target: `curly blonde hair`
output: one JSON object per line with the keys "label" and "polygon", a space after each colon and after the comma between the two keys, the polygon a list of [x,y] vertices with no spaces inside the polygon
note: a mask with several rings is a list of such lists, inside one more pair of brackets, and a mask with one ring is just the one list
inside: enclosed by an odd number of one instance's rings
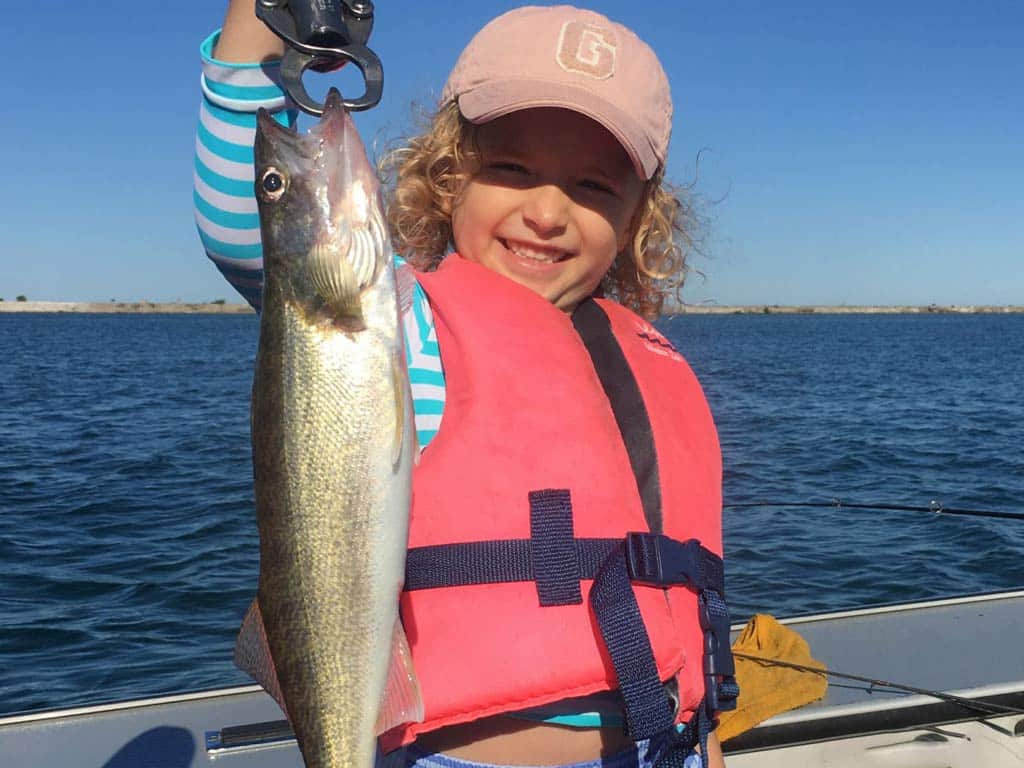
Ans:
{"label": "curly blonde hair", "polygon": [[[423,133],[409,140],[407,145],[387,153],[380,165],[390,193],[388,220],[393,245],[397,253],[420,271],[434,270],[454,245],[452,234],[452,212],[477,152],[476,126],[463,118],[456,103],[452,102],[436,111]],[[646,184],[631,226],[631,246],[618,255],[600,285],[603,293],[648,319],[658,317],[668,296],[677,297],[688,271],[686,256],[695,246],[693,208],[680,190],[667,185],[660,170]]]}

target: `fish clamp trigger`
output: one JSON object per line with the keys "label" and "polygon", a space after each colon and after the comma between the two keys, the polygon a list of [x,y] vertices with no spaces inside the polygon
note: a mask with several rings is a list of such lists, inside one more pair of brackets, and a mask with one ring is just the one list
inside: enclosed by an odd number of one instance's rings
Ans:
{"label": "fish clamp trigger", "polygon": [[323,115],[324,105],[309,96],[301,77],[307,69],[323,72],[331,71],[350,61],[359,68],[365,82],[365,93],[354,99],[343,99],[344,108],[351,111],[367,110],[379,104],[383,88],[383,71],[379,57],[366,45],[374,22],[374,7],[371,0],[256,0],[255,8],[256,16],[287,44],[281,67],[282,83],[289,96],[303,111],[316,116]]}

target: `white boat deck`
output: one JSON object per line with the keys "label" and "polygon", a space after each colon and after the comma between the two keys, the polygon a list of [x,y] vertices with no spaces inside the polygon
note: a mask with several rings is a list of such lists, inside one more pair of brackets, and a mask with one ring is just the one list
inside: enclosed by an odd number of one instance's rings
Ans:
{"label": "white boat deck", "polygon": [[[813,654],[831,670],[882,679],[937,691],[974,691],[982,688],[1011,686],[1018,690],[1024,683],[1024,591],[937,601],[781,620],[808,640]],[[858,688],[844,686],[841,680],[832,680],[826,701],[810,707],[832,707],[878,701],[891,695],[883,692],[868,693]]]}
{"label": "white boat deck", "polygon": [[[976,700],[1018,712],[998,718],[995,724],[1009,734],[981,725],[973,736],[962,735],[976,750],[961,760],[947,751],[939,753],[936,745],[957,743],[941,733],[943,725],[973,723],[979,714],[967,706],[925,695],[830,676],[827,696],[823,700],[772,718],[726,744],[729,766],[875,765],[910,766],[1024,766],[1024,591],[1019,591],[783,620],[808,641],[813,656],[830,670]],[[977,756],[984,740],[999,741],[1000,761],[988,762]],[[883,760],[875,763],[866,757],[867,751],[897,744],[904,745]],[[779,750],[786,756],[777,763],[768,759],[771,750]],[[880,740],[878,734],[897,734]],[[918,751],[930,749],[928,758]],[[740,758],[745,752],[754,760]]]}

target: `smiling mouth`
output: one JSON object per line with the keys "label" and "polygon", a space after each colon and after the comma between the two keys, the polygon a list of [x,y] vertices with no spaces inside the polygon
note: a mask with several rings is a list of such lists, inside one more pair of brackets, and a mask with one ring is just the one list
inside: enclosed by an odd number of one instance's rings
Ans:
{"label": "smiling mouth", "polygon": [[558,263],[568,258],[572,255],[570,252],[559,249],[540,247],[534,245],[518,242],[506,240],[500,240],[505,248],[518,257],[541,263]]}

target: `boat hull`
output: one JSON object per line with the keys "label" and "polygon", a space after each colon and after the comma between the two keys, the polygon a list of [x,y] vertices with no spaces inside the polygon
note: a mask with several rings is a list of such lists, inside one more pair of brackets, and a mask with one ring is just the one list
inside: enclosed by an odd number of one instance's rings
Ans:
{"label": "boat hull", "polygon": [[[824,766],[948,767],[1024,766],[1024,664],[1019,653],[1024,632],[1024,591],[1019,591],[796,618],[783,620],[809,642],[813,655],[832,671],[852,673],[992,703],[1017,711],[979,722],[977,713],[964,706],[919,693],[900,693],[834,679],[824,700],[772,718],[724,744],[729,768]],[[246,768],[303,768],[301,756],[278,707],[257,685],[0,718],[0,751],[4,764],[54,768],[124,768],[147,765],[157,756],[162,768],[199,768],[212,765]]]}

